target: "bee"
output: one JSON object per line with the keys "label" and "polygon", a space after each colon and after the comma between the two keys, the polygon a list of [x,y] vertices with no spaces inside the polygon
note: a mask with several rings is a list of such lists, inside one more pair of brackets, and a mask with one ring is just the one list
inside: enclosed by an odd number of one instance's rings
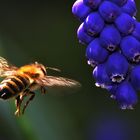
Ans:
{"label": "bee", "polygon": [[[46,67],[44,65],[37,62],[19,67],[19,68],[10,64],[9,63],[5,58],[1,57],[0,58],[0,77],[4,77],[0,84],[0,98],[4,100],[15,98],[15,100],[16,110],[15,115],[19,116],[24,113],[29,103],[29,102],[33,100],[35,96],[35,90],[40,89],[41,93],[45,94],[46,92],[46,88],[44,87],[76,87],[80,86],[80,83],[74,80],[62,77],[51,76],[47,75],[47,69],[51,69],[56,71],[60,71],[60,70],[56,68]],[[25,97],[27,97],[28,96],[29,98],[25,103],[22,110],[21,112],[21,105]]]}

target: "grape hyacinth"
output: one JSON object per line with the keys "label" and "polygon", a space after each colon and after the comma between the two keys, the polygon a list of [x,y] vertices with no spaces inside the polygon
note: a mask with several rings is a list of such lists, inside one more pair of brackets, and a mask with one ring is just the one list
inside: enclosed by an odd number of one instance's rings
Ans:
{"label": "grape hyacinth", "polygon": [[109,93],[110,97],[117,101],[121,109],[132,109],[137,102],[138,101],[137,92],[140,91],[140,22],[135,18],[137,11],[136,5],[134,0],[77,0],[72,7],[72,12],[74,15],[81,23],[77,31],[77,37],[80,43],[87,46],[85,52],[88,64],[93,67],[93,71],[92,75],[95,80],[95,86],[106,89]]}

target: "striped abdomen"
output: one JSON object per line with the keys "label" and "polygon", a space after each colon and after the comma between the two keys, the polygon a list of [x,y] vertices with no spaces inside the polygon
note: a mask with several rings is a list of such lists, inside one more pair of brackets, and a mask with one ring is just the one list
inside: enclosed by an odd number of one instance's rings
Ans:
{"label": "striped abdomen", "polygon": [[13,75],[15,76],[10,76],[4,79],[0,84],[0,98],[4,99],[8,99],[12,97],[15,97],[16,96],[27,88],[30,84],[29,78],[23,75]]}

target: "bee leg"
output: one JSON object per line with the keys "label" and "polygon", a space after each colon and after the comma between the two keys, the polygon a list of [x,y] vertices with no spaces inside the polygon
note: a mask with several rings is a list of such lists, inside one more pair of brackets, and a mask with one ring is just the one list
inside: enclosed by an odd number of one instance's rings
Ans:
{"label": "bee leg", "polygon": [[44,88],[42,85],[40,89],[42,94],[45,94],[46,92],[45,86]]}
{"label": "bee leg", "polygon": [[16,116],[20,116],[20,107],[22,102],[22,98],[21,100],[20,96],[21,95],[17,96],[15,100],[15,104],[17,109],[15,113]]}
{"label": "bee leg", "polygon": [[31,100],[33,100],[34,96],[35,98],[35,93],[31,91],[27,91],[25,95],[27,96],[30,95],[30,97],[26,102],[23,107],[22,114],[24,114],[26,108]]}

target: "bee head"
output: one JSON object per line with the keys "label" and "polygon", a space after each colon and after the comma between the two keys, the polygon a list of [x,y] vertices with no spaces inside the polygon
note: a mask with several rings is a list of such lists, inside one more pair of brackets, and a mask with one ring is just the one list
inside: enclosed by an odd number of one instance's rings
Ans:
{"label": "bee head", "polygon": [[47,73],[46,69],[44,65],[40,64],[37,62],[35,62],[36,68],[36,73],[37,73],[41,76],[45,76]]}
{"label": "bee head", "polygon": [[47,74],[45,66],[36,62],[34,64],[26,65],[20,68],[19,71],[21,73],[29,75],[31,78],[39,78],[43,77]]}

